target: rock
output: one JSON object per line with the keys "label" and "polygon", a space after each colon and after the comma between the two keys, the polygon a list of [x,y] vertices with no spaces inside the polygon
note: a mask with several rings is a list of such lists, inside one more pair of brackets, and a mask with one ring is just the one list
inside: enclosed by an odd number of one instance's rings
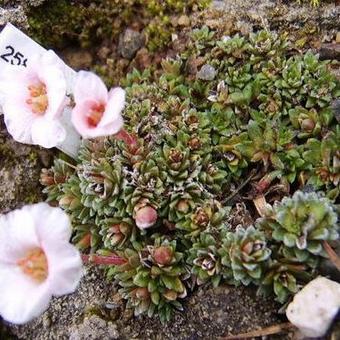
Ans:
{"label": "rock", "polygon": [[138,50],[143,47],[145,43],[145,39],[144,35],[134,30],[127,28],[125,32],[121,34],[119,38],[118,49],[119,54],[124,58],[128,59],[132,59]]}
{"label": "rock", "polygon": [[[41,187],[39,183],[40,172],[43,165],[39,157],[40,148],[36,146],[27,145],[16,142],[10,137],[3,121],[3,116],[0,116],[0,203],[0,213],[5,213],[15,208],[18,208],[25,204],[38,202],[45,199],[41,191]],[[53,151],[44,149],[47,166],[47,158],[52,159]]]}
{"label": "rock", "polygon": [[39,6],[45,2],[47,0],[14,0],[8,1],[10,0],[4,0],[5,4],[10,2],[12,4],[19,4],[23,6],[28,6],[35,7]]}
{"label": "rock", "polygon": [[288,306],[286,312],[287,317],[291,323],[298,327],[304,336],[314,338],[324,336],[336,315],[340,306],[340,284],[324,277],[318,277],[309,283],[299,292],[295,295],[293,301]]}
{"label": "rock", "polygon": [[178,22],[177,22],[179,26],[181,26],[185,27],[190,25],[190,18],[186,15],[181,15],[178,20]]}
{"label": "rock", "polygon": [[108,322],[96,315],[92,315],[92,316],[85,318],[83,323],[75,327],[71,332],[69,339],[72,340],[106,340],[117,339],[119,338],[119,334],[117,330],[117,326],[112,322]]}
{"label": "rock", "polygon": [[335,117],[338,123],[340,123],[340,99],[336,99],[332,104],[332,106],[331,106]]}
{"label": "rock", "polygon": [[322,44],[319,52],[321,60],[330,59],[340,60],[340,43],[325,43],[323,44]]}
{"label": "rock", "polygon": [[337,32],[335,41],[337,42],[335,43],[340,43],[340,32]]}
{"label": "rock", "polygon": [[10,0],[5,0],[1,2],[0,12],[0,32],[1,30],[1,26],[6,24],[10,22],[19,28],[25,30],[29,28],[28,19],[26,13],[27,9],[31,7],[37,7],[47,0],[16,0],[8,1]]}
{"label": "rock", "polygon": [[188,59],[187,64],[186,66],[189,73],[194,75],[197,74],[198,70],[198,67],[202,65],[204,62],[204,58],[202,57],[198,57],[190,56]]}
{"label": "rock", "polygon": [[27,29],[28,27],[28,20],[24,11],[24,9],[22,6],[18,6],[18,7],[6,9],[0,7],[0,32],[1,30],[1,26],[5,25],[9,22],[10,22],[19,28],[23,29]]}
{"label": "rock", "polygon": [[197,73],[196,77],[199,79],[203,80],[212,81],[215,77],[217,72],[216,71],[214,67],[210,65],[206,64],[205,65],[204,64],[198,73]]}

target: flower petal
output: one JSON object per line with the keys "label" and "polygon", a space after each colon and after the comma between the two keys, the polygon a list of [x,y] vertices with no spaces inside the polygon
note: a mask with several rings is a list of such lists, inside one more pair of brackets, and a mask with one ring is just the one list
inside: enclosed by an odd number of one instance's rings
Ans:
{"label": "flower petal", "polygon": [[83,102],[85,100],[92,100],[106,104],[108,97],[108,92],[106,87],[102,80],[98,76],[91,72],[83,71],[79,71],[76,80],[74,90],[74,97],[76,104]]}
{"label": "flower petal", "polygon": [[62,73],[55,69],[53,73],[52,70],[45,76],[45,82],[47,90],[48,98],[48,105],[46,113],[45,112],[44,116],[52,119],[59,117],[62,113],[69,101],[66,95],[66,82],[64,77]]}
{"label": "flower petal", "polygon": [[9,263],[13,263],[26,255],[27,251],[40,246],[39,241],[32,218],[29,212],[25,208],[21,208],[0,216],[0,262]]}
{"label": "flower petal", "polygon": [[0,290],[1,294],[0,305],[0,314],[6,321],[18,324],[22,324],[27,322],[38,316],[47,309],[51,296],[48,285],[45,283],[41,284],[37,284],[22,272],[18,266],[0,264]]}
{"label": "flower petal", "polygon": [[63,242],[53,242],[53,240],[44,239],[42,242],[42,248],[44,249],[48,262],[48,269],[49,273],[47,278],[52,294],[57,296],[74,292],[78,285],[83,272],[82,266],[82,262],[79,251],[71,244]]}
{"label": "flower petal", "polygon": [[68,102],[66,95],[67,86],[65,76],[65,69],[64,65],[53,51],[50,50],[40,56],[39,63],[34,64],[40,66],[35,70],[38,76],[40,81],[44,83],[46,86],[48,97],[48,107],[45,116],[50,118],[54,118],[59,117]]}
{"label": "flower petal", "polygon": [[13,138],[17,141],[23,143],[32,144],[31,131],[31,127],[35,118],[30,111],[30,110],[20,103],[20,99],[14,100],[6,100],[3,106],[4,118],[5,123],[8,131]]}
{"label": "flower petal", "polygon": [[[113,122],[117,122],[122,121],[118,118],[121,116],[121,112],[123,109],[125,105],[125,92],[122,88],[118,87],[113,89],[109,92],[109,99],[103,116],[99,124],[98,123],[98,127],[103,127],[110,124],[110,126]],[[122,126],[119,127],[119,129],[117,125],[117,132],[119,131]]]}
{"label": "flower petal", "polygon": [[66,132],[59,120],[53,119],[48,118],[43,116],[38,118],[33,121],[32,128],[32,138],[33,144],[41,145],[46,148],[51,148],[56,146],[64,141],[66,137]]}
{"label": "flower petal", "polygon": [[71,236],[72,231],[70,221],[68,215],[60,208],[50,206],[46,203],[40,203],[24,207],[31,215],[34,223],[37,235],[39,240],[47,240],[51,243],[61,241],[68,242]]}
{"label": "flower petal", "polygon": [[121,115],[119,115],[116,120],[112,121],[111,123],[106,125],[102,127],[98,126],[97,129],[96,133],[96,137],[104,136],[108,136],[113,135],[120,131],[124,124],[124,123],[123,119]]}
{"label": "flower petal", "polygon": [[92,107],[97,104],[97,102],[93,100],[84,100],[76,105],[72,111],[72,118],[71,116],[72,123],[80,135],[84,138],[92,137],[91,133],[93,129],[93,128],[89,126],[87,119],[88,114],[91,110],[91,106]]}
{"label": "flower petal", "polygon": [[[25,99],[29,93],[27,88],[29,84],[28,81],[27,70],[24,68],[17,68],[9,65],[5,65],[5,71],[1,73],[3,74],[0,80],[0,92],[4,94],[8,98],[17,98],[18,94],[22,96],[24,94]],[[22,86],[18,86],[19,83]]]}

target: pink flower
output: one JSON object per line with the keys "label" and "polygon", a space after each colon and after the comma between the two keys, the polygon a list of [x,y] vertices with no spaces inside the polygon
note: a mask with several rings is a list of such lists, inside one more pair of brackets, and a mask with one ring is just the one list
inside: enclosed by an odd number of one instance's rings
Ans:
{"label": "pink flower", "polygon": [[60,208],[51,208],[46,202],[33,205],[26,206],[19,210],[12,211],[6,215],[0,216],[0,315],[7,321],[18,324],[26,323],[46,310],[52,296],[58,296],[70,293],[76,289],[82,274],[82,262],[78,250],[68,242],[71,235],[71,228],[69,218]]}
{"label": "pink flower", "polygon": [[146,229],[150,227],[156,223],[158,217],[157,212],[153,207],[147,205],[136,210],[135,215],[135,222],[138,228],[142,229]]}
{"label": "pink flower", "polygon": [[50,50],[40,55],[33,57],[27,67],[16,68],[10,67],[6,73],[5,79],[0,79],[0,91],[4,96],[3,111],[7,129],[14,139],[21,143],[32,144],[37,144],[47,148],[53,147],[61,143],[66,138],[66,133],[59,119],[67,103],[66,90],[66,82],[64,74],[64,66],[55,53]]}
{"label": "pink flower", "polygon": [[74,88],[74,98],[76,104],[72,112],[72,122],[78,132],[85,138],[91,138],[115,134],[123,127],[123,120],[121,113],[125,104],[125,92],[122,88],[118,87],[112,89],[108,92],[107,88],[101,79],[93,73],[84,71],[79,71]]}

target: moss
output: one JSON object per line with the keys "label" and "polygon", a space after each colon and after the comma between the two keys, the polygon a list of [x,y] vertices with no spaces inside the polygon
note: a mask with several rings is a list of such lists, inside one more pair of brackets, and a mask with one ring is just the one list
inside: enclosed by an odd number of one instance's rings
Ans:
{"label": "moss", "polygon": [[[323,0],[308,0],[312,6],[319,6],[321,1]],[[307,2],[307,0],[304,0],[300,1],[302,0],[297,0],[298,3],[305,2]]]}
{"label": "moss", "polygon": [[162,47],[167,43],[173,30],[170,23],[169,17],[173,15],[184,13],[206,7],[211,0],[192,0],[188,1],[178,0],[154,0],[145,2],[141,0],[96,0],[90,1],[84,0],[75,2],[66,0],[51,1],[51,0],[38,7],[31,9],[28,15],[30,27],[30,32],[32,36],[47,47],[63,47],[71,42],[78,42],[81,46],[86,47],[93,45],[96,42],[105,39],[117,39],[117,35],[121,32],[123,27],[132,23],[145,31],[149,37],[148,44],[151,48]]}

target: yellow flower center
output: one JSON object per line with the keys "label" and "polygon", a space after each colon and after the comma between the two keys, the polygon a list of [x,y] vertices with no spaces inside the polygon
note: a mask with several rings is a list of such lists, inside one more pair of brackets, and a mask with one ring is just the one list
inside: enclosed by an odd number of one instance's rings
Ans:
{"label": "yellow flower center", "polygon": [[23,273],[27,275],[39,283],[41,283],[47,279],[48,273],[48,264],[46,256],[44,252],[41,248],[35,248],[29,251],[28,251],[25,257],[17,261],[17,264],[23,272]]}
{"label": "yellow flower center", "polygon": [[105,110],[105,105],[100,103],[101,104],[94,104],[91,108],[89,113],[87,116],[87,121],[89,126],[94,128],[95,126],[96,128],[102,118],[103,115]]}
{"label": "yellow flower center", "polygon": [[38,115],[42,115],[46,112],[48,105],[48,101],[47,92],[45,84],[44,84],[40,82],[36,85],[32,85],[28,86],[29,93],[29,97],[26,101],[26,103],[30,106],[33,113]]}

